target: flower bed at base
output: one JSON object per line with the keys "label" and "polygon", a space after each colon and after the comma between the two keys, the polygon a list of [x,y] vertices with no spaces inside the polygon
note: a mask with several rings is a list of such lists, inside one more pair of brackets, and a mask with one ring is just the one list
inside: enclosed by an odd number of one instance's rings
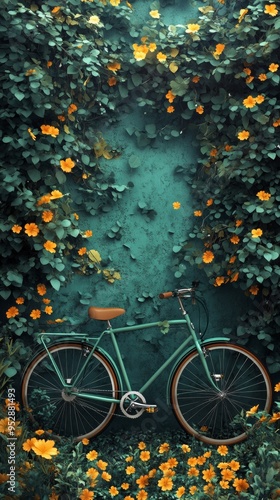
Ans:
{"label": "flower bed at base", "polygon": [[[39,429],[31,431],[26,422],[20,420],[20,408],[16,402],[14,409],[19,416],[14,426],[13,481],[8,469],[11,462],[11,454],[8,418],[0,419],[0,435],[6,445],[1,450],[0,492],[6,500],[13,498],[41,500],[58,500],[67,499],[74,500],[109,499],[113,498],[125,500],[206,499],[220,500],[233,499],[237,497],[255,500],[280,498],[280,442],[277,426],[280,416],[280,411],[270,415],[258,411],[258,406],[251,408],[244,416],[240,416],[248,433],[248,440],[230,447],[225,445],[209,446],[187,435],[182,431],[167,432],[159,434],[152,432],[131,432],[107,433],[92,440],[86,439],[74,444],[71,439],[52,437],[50,430]],[[275,391],[279,393],[280,383],[275,385]]]}

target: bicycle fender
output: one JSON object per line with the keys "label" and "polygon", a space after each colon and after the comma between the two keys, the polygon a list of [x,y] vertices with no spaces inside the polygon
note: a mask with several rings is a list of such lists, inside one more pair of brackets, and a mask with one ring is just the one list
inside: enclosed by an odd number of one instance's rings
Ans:
{"label": "bicycle fender", "polygon": [[[194,346],[191,346],[185,350],[176,361],[172,368],[168,379],[166,391],[166,402],[169,407],[170,405],[170,396],[171,384],[173,377],[174,374],[178,366],[184,358],[192,352],[195,352],[196,350]],[[207,345],[210,345],[217,342],[230,342],[231,339],[226,337],[212,337],[201,342],[201,347],[207,347]]]}

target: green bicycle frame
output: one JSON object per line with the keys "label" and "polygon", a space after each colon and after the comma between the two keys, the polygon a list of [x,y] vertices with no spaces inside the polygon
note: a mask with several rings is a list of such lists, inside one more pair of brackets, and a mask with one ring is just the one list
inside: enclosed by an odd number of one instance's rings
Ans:
{"label": "green bicycle frame", "polygon": [[[48,354],[49,358],[56,373],[64,389],[70,394],[72,389],[75,387],[74,395],[84,398],[112,403],[120,403],[120,399],[80,392],[77,392],[78,382],[89,362],[94,351],[97,350],[103,354],[109,361],[112,365],[117,375],[121,390],[123,390],[123,382],[125,382],[126,390],[125,392],[132,391],[132,389],[125,365],[124,365],[119,347],[115,334],[136,331],[160,326],[160,322],[154,322],[150,323],[142,324],[132,326],[116,328],[112,329],[111,325],[97,337],[82,333],[63,334],[60,332],[43,333],[39,335],[43,345]],[[87,352],[87,356],[83,365],[73,380],[65,381],[44,339],[44,336],[59,337],[61,342],[61,335],[65,336],[65,340],[79,340],[92,346],[92,349]],[[153,383],[176,358],[177,360],[171,373],[173,373],[180,359],[193,349],[197,351],[208,379],[214,388],[218,391],[219,390],[211,376],[203,350],[203,345],[219,341],[228,341],[229,339],[220,337],[210,338],[202,342],[198,339],[193,325],[187,313],[182,320],[169,320],[168,325],[186,325],[190,334],[159,368],[152,375],[137,391],[142,393],[152,385]],[[110,336],[118,364],[118,366],[108,353],[99,347],[104,335]],[[186,349],[192,341],[192,345]]]}

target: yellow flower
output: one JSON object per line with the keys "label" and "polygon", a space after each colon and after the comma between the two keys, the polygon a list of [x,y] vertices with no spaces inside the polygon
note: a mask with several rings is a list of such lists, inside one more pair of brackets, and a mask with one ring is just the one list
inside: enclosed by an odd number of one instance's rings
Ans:
{"label": "yellow flower", "polygon": [[44,222],[48,222],[52,221],[54,215],[52,211],[50,210],[47,210],[43,211],[42,215],[42,219]]}
{"label": "yellow flower", "polygon": [[71,172],[75,165],[75,163],[71,158],[67,158],[64,160],[60,160],[60,166],[63,171],[68,173]]}
{"label": "yellow flower", "polygon": [[191,447],[190,449],[189,445],[183,444],[181,447],[182,451],[185,453],[189,452],[191,451]]}
{"label": "yellow flower", "polygon": [[181,203],[179,202],[173,202],[172,206],[173,204],[173,209],[176,210],[180,209],[181,205]]}
{"label": "yellow flower", "polygon": [[99,473],[95,468],[91,468],[86,471],[86,475],[90,477],[93,481],[94,480],[98,477]]}
{"label": "yellow flower", "polygon": [[215,256],[214,255],[212,251],[208,250],[203,253],[202,259],[204,263],[208,264],[212,262],[213,261]]}
{"label": "yellow flower", "polygon": [[240,15],[238,19],[238,23],[240,23],[248,12],[248,9],[240,9]]}
{"label": "yellow flower", "polygon": [[124,470],[126,470],[126,474],[130,475],[135,473],[136,470],[135,467],[131,466],[129,466]]}
{"label": "yellow flower", "polygon": [[125,490],[129,489],[130,486],[129,483],[122,483],[121,486],[121,488]]}
{"label": "yellow flower", "polygon": [[121,64],[119,62],[115,61],[112,62],[107,64],[107,69],[108,69],[113,72],[116,73],[120,68],[121,70]]}
{"label": "yellow flower", "polygon": [[30,237],[36,237],[38,235],[39,231],[39,227],[34,223],[28,223],[30,224],[25,224],[24,229],[25,227],[25,233]]}
{"label": "yellow flower", "polygon": [[244,141],[242,140],[247,140],[250,136],[250,135],[249,131],[244,130],[238,133],[238,139]]}
{"label": "yellow flower", "polygon": [[36,440],[36,438],[30,438],[32,439],[28,439],[23,443],[22,447],[24,451],[29,452],[32,450],[34,443]]}
{"label": "yellow flower", "polygon": [[39,319],[41,316],[41,311],[38,309],[33,309],[30,314],[30,317],[34,320]]}
{"label": "yellow flower", "polygon": [[279,68],[279,64],[272,63],[268,66],[270,67],[268,68],[270,72],[277,72],[278,68]]}
{"label": "yellow flower", "polygon": [[28,128],[27,130],[29,134],[33,141],[37,140],[36,139],[36,137],[34,133],[33,133],[31,128]]}
{"label": "yellow flower", "polygon": [[169,113],[173,113],[175,110],[174,106],[168,106],[167,109],[168,114]]}
{"label": "yellow flower", "polygon": [[167,477],[164,477],[160,479],[157,484],[161,489],[163,491],[171,491],[173,487],[173,483],[172,479],[171,479]]}
{"label": "yellow flower", "polygon": [[166,61],[167,57],[166,55],[161,52],[159,52],[156,56],[156,57],[158,60],[158,61],[162,63]]}
{"label": "yellow flower", "polygon": [[159,19],[160,17],[160,12],[159,14],[158,10],[151,10],[149,13],[149,14],[152,18]]}
{"label": "yellow flower", "polygon": [[257,238],[262,236],[263,232],[260,228],[256,229],[252,229],[251,233],[252,237],[253,238]]}
{"label": "yellow flower", "polygon": [[201,210],[197,210],[193,212],[194,216],[198,217],[202,216],[202,211]]}
{"label": "yellow flower", "polygon": [[276,392],[280,392],[280,382],[276,384],[274,388],[275,393]]}
{"label": "yellow flower", "polygon": [[270,199],[271,195],[269,192],[264,191],[260,191],[255,195],[262,201],[266,201]]}
{"label": "yellow flower", "polygon": [[204,107],[201,105],[197,106],[195,109],[196,113],[201,114],[205,113],[204,112]]}
{"label": "yellow flower", "polygon": [[118,6],[120,4],[121,0],[109,0],[111,5],[114,6]]}
{"label": "yellow flower", "polygon": [[17,307],[13,306],[9,308],[6,312],[6,316],[8,319],[10,318],[17,317],[15,316],[19,315],[19,309]]}
{"label": "yellow flower", "polygon": [[25,76],[30,76],[36,73],[36,69],[30,69],[26,71]]}
{"label": "yellow flower", "polygon": [[189,491],[191,495],[195,495],[195,494],[198,490],[197,486],[191,486],[189,489]]}
{"label": "yellow flower", "polygon": [[142,441],[138,443],[138,447],[140,450],[144,450],[146,448],[146,444]]}
{"label": "yellow flower", "polygon": [[257,406],[254,406],[249,410],[246,412],[246,417],[248,417],[254,415],[256,413],[257,413],[259,406],[260,405],[255,405]]}
{"label": "yellow flower", "polygon": [[239,469],[240,467],[240,463],[238,461],[232,460],[230,460],[232,461],[228,463],[228,466],[234,471],[240,470]]}
{"label": "yellow flower", "polygon": [[58,454],[59,453],[57,449],[58,448],[54,448],[55,442],[54,440],[48,440],[42,439],[38,440],[36,438],[33,444],[32,449],[35,453],[37,455],[47,459],[51,459],[52,457],[53,456]]}
{"label": "yellow flower", "polygon": [[45,433],[45,431],[41,429],[39,429],[35,431],[35,434],[40,436],[41,435]]}
{"label": "yellow flower", "polygon": [[19,234],[21,232],[22,228],[20,225],[14,224],[16,225],[13,225],[11,229],[12,231],[13,232],[17,234]]}
{"label": "yellow flower", "polygon": [[182,486],[178,488],[176,492],[176,496],[177,498],[181,498],[184,494],[185,492],[185,488],[186,487]]}
{"label": "yellow flower", "polygon": [[42,125],[40,126],[42,134],[49,135],[51,135],[51,137],[57,137],[59,134],[59,129],[53,126],[47,125]]}
{"label": "yellow flower", "polygon": [[255,106],[256,104],[256,99],[254,98],[250,95],[245,99],[243,101],[243,105],[247,108],[251,108]]}
{"label": "yellow flower", "polygon": [[267,79],[267,75],[263,73],[261,73],[258,77],[259,80],[262,81],[268,80]]}
{"label": "yellow flower", "polygon": [[52,192],[51,190],[50,199],[50,200],[57,199],[58,199],[64,196],[59,190],[53,190]]}
{"label": "yellow flower", "polygon": [[101,475],[102,479],[108,482],[111,480],[112,476],[108,473],[105,471],[103,471]]}
{"label": "yellow flower", "polygon": [[94,15],[90,17],[88,21],[88,23],[95,25],[99,24],[100,20],[99,16],[95,15]]}
{"label": "yellow flower", "polygon": [[47,292],[46,286],[43,284],[38,284],[37,287],[37,293],[41,296],[45,295]]}
{"label": "yellow flower", "polygon": [[219,483],[223,490],[224,489],[229,489],[230,485],[229,487],[229,481],[225,480],[221,480]]}
{"label": "yellow flower", "polygon": [[228,447],[224,445],[222,445],[217,448],[217,452],[221,455],[224,456],[228,454]]}
{"label": "yellow flower", "polygon": [[150,43],[148,47],[150,52],[153,52],[157,49],[157,45],[154,43]]}
{"label": "yellow flower", "polygon": [[276,4],[266,4],[265,6],[264,13],[274,17],[275,16],[278,14],[278,11],[276,7]]}
{"label": "yellow flower", "polygon": [[143,45],[133,44],[134,53],[133,54],[135,59],[138,61],[145,59],[146,56],[149,51],[148,47],[145,45]]}
{"label": "yellow flower", "polygon": [[188,23],[186,32],[189,33],[195,33],[199,31],[200,27],[200,25],[198,24],[189,24]]}
{"label": "yellow flower", "polygon": [[104,471],[104,469],[105,471],[108,465],[108,463],[102,460],[99,460],[96,465],[102,470]]}
{"label": "yellow flower", "polygon": [[249,292],[253,295],[257,295],[259,291],[259,287],[257,285],[253,285],[249,288]]}
{"label": "yellow flower", "polygon": [[56,243],[49,240],[48,240],[44,243],[43,247],[44,245],[45,250],[51,253],[55,253],[56,251],[57,244]]}
{"label": "yellow flower", "polygon": [[236,478],[233,483],[233,485],[238,493],[239,492],[246,491],[249,487],[249,483],[245,480],[247,479],[240,479]]}

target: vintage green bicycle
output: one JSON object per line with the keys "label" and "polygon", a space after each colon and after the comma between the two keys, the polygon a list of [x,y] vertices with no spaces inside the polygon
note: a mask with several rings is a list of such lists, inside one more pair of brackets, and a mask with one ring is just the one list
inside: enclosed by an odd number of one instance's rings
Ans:
{"label": "vintage green bicycle", "polygon": [[[241,415],[257,404],[260,411],[269,411],[272,403],[272,388],[268,372],[256,356],[243,347],[235,345],[223,337],[209,338],[205,341],[202,335],[196,332],[193,324],[185,308],[184,299],[194,301],[198,283],[194,282],[191,287],[161,294],[160,298],[177,297],[183,319],[170,319],[167,324],[173,328],[180,328],[184,325],[186,332],[183,340],[168,358],[140,388],[133,388],[116,338],[119,334],[158,327],[161,322],[154,322],[118,328],[112,328],[110,321],[126,312],[123,308],[88,307],[89,318],[98,321],[107,321],[107,327],[98,334],[50,332],[38,334],[43,348],[29,364],[24,374],[22,384],[22,402],[38,425],[42,425],[42,416],[47,415],[48,425],[56,435],[73,437],[76,441],[95,436],[104,430],[119,407],[123,415],[129,418],[139,418],[145,411],[152,412],[157,410],[156,405],[147,403],[144,393],[167,368],[171,367],[166,393],[168,402],[171,406],[180,424],[188,433],[209,444],[234,444],[246,438],[247,433]],[[105,337],[110,339],[114,353],[114,358],[100,346]],[[60,337],[57,341],[48,346],[49,340]]]}

